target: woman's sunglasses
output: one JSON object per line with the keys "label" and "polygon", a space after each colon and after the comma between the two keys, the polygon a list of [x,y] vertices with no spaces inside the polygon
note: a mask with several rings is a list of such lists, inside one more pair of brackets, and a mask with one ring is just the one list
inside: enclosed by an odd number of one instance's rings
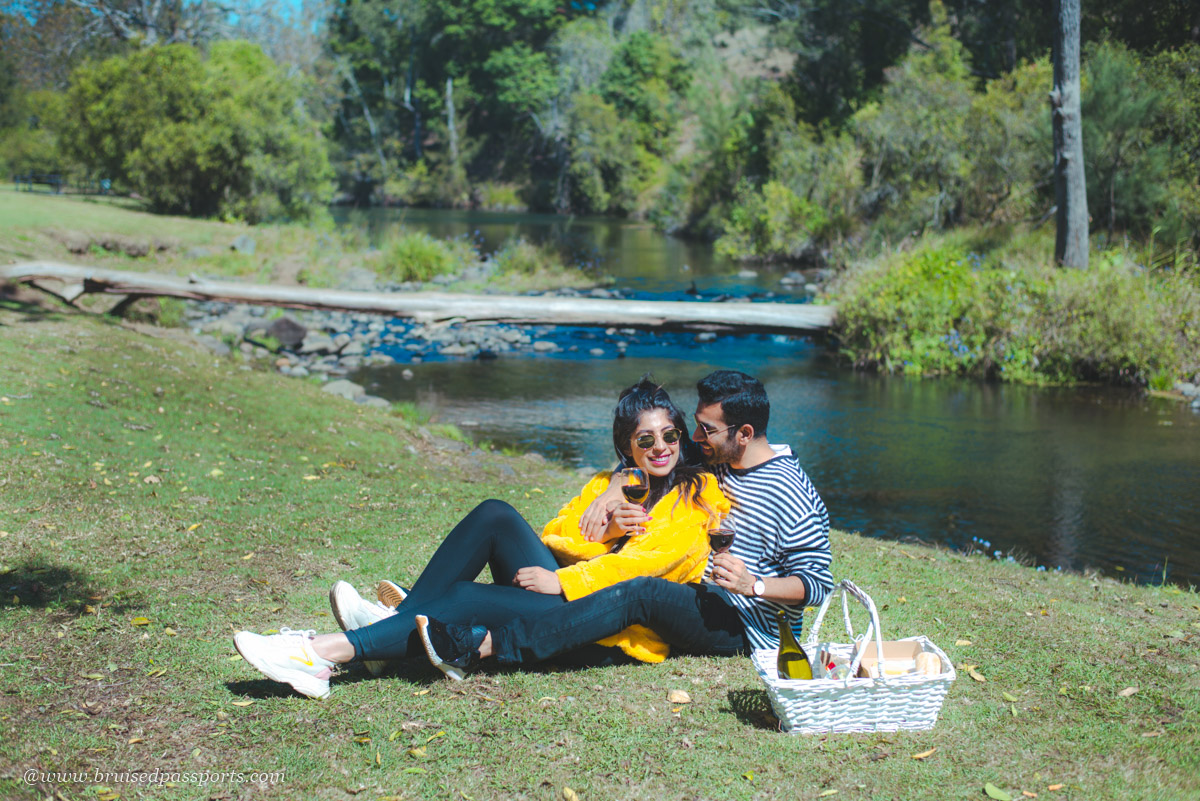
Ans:
{"label": "woman's sunglasses", "polygon": [[[673,428],[663,432],[661,436],[664,443],[669,445],[677,443],[682,436],[682,432],[678,428]],[[656,440],[656,436],[652,434],[645,434],[636,438],[634,442],[640,449],[647,450],[653,447]]]}

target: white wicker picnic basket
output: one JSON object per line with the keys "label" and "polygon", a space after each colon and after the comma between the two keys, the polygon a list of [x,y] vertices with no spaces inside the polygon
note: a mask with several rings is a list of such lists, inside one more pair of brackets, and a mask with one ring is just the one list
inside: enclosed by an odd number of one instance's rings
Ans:
{"label": "white wicker picnic basket", "polygon": [[[924,636],[901,640],[917,642],[921,650],[935,654],[942,660],[943,672],[936,676],[909,674],[876,678],[815,678],[811,680],[779,679],[777,669],[777,649],[754,650],[752,660],[785,731],[795,734],[864,732],[929,729],[934,726],[946,694],[957,673],[945,653]],[[872,599],[848,579],[837,585],[820,606],[803,647],[811,662],[816,665],[820,626],[835,594],[841,594],[846,631],[851,642],[827,646],[831,654],[850,661],[850,677],[855,676],[873,634],[880,655],[884,653],[877,609]],[[870,624],[861,638],[855,638],[850,618],[848,598],[852,596],[865,606],[870,616]]]}

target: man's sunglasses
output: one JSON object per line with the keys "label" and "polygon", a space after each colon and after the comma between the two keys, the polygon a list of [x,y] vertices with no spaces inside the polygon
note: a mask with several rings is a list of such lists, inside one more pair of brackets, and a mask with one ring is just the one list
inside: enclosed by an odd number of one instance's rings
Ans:
{"label": "man's sunglasses", "polygon": [[[677,443],[681,439],[682,433],[678,428],[671,428],[661,434],[663,442],[668,445]],[[634,442],[640,449],[647,450],[653,447],[656,441],[656,436],[653,434],[645,434],[636,438]]]}

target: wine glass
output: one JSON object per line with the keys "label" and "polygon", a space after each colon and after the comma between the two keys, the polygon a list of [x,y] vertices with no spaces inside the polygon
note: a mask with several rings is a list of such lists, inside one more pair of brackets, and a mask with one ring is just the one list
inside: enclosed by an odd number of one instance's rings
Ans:
{"label": "wine glass", "polygon": [[625,483],[622,487],[623,494],[628,502],[640,505],[646,501],[649,495],[649,486],[646,472],[640,468],[628,468],[623,471],[626,479]]}
{"label": "wine glass", "polygon": [[718,516],[713,516],[709,522],[708,535],[711,549],[714,554],[729,552],[735,538],[735,531],[731,522]]}

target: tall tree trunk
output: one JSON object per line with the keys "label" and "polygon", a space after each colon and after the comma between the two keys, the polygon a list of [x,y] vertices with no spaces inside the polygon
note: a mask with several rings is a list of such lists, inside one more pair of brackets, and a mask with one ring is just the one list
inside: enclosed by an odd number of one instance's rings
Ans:
{"label": "tall tree trunk", "polygon": [[1053,71],[1054,87],[1050,94],[1053,122],[1055,192],[1057,206],[1055,259],[1059,265],[1086,269],[1088,262],[1088,217],[1083,155],[1080,94],[1080,0],[1055,0],[1057,26],[1055,39]]}
{"label": "tall tree trunk", "polygon": [[446,78],[446,129],[450,134],[450,168],[458,170],[458,127],[455,123],[454,108],[454,78]]}
{"label": "tall tree trunk", "polygon": [[452,170],[457,171],[459,158],[458,136],[455,117],[455,109],[453,95],[453,79],[447,76],[445,96],[450,157]]}
{"label": "tall tree trunk", "polygon": [[409,60],[402,106],[414,115],[413,130],[414,158],[418,161],[422,159],[421,128],[421,116],[420,109],[413,100],[413,92],[415,85],[415,54],[416,50],[415,46],[410,49]]}

